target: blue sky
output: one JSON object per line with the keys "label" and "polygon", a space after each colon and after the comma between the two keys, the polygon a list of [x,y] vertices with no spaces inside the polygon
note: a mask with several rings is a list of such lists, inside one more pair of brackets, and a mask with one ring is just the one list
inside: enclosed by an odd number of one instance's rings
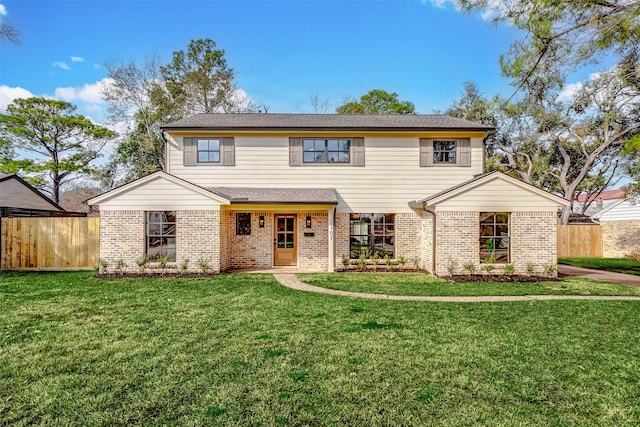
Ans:
{"label": "blue sky", "polygon": [[480,15],[467,16],[457,11],[447,0],[356,1],[58,1],[1,1],[0,14],[22,33],[22,45],[15,46],[4,43],[0,49],[0,111],[14,98],[35,95],[64,99],[78,105],[78,112],[103,121],[105,107],[99,96],[99,82],[106,77],[105,62],[141,59],[155,53],[165,62],[169,62],[173,51],[186,48],[191,39],[211,38],[224,50],[229,64],[236,71],[236,83],[252,100],[274,112],[313,112],[309,98],[317,93],[337,107],[346,96],[359,96],[376,87],[398,93],[400,98],[415,103],[419,114],[445,108],[458,98],[465,80],[476,80],[484,93],[510,95],[513,90],[500,74],[498,58],[519,35],[514,27],[489,25]]}

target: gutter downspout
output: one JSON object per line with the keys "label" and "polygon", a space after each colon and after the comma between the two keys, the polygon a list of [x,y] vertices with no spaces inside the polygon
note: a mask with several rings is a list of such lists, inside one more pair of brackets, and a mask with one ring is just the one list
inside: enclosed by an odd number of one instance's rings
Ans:
{"label": "gutter downspout", "polygon": [[426,202],[423,202],[422,206],[422,210],[432,215],[432,263],[431,270],[432,274],[436,275],[436,214],[434,210],[429,210],[426,206]]}

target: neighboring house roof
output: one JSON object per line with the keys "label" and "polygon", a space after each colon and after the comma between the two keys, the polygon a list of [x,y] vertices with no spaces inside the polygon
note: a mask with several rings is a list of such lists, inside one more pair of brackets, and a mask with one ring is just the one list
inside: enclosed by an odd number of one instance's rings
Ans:
{"label": "neighboring house roof", "polygon": [[23,187],[26,191],[23,195],[28,196],[38,195],[33,204],[29,202],[28,197],[25,197],[20,200],[17,199],[18,195],[11,193],[7,191],[3,191],[4,194],[0,194],[0,207],[7,207],[42,210],[44,209],[60,211],[65,211],[62,207],[46,196],[23,179],[17,175],[13,174],[0,174],[0,183],[7,182],[14,179],[22,189]]}
{"label": "neighboring house roof", "polygon": [[[609,200],[620,199],[624,197],[625,191],[621,189],[615,189],[613,190],[609,190],[603,191],[596,197],[592,200],[599,200],[597,199],[605,200]],[[588,196],[586,193],[582,193],[577,196],[575,200],[578,202],[585,202]]]}
{"label": "neighboring house roof", "polygon": [[331,204],[338,205],[338,199],[336,190],[332,188],[238,188],[221,187],[209,189],[215,193],[230,200],[231,204],[240,203],[250,203],[261,204],[265,203],[304,204]]}
{"label": "neighboring house roof", "polygon": [[486,131],[494,129],[494,127],[440,114],[422,115],[349,115],[327,114],[243,114],[199,114],[162,126],[161,129],[172,130],[214,129],[219,130],[352,130],[393,130],[397,131],[426,130],[453,130]]}
{"label": "neighboring house roof", "polygon": [[568,224],[598,224],[598,222],[588,215],[577,213],[571,213],[568,222]]}
{"label": "neighboring house roof", "polygon": [[469,190],[480,186],[496,179],[501,179],[536,194],[562,206],[570,206],[569,200],[557,196],[498,171],[494,171],[477,176],[470,180],[461,183],[448,189],[420,200],[409,202],[410,207],[415,208],[425,206],[432,206],[454,197]]}

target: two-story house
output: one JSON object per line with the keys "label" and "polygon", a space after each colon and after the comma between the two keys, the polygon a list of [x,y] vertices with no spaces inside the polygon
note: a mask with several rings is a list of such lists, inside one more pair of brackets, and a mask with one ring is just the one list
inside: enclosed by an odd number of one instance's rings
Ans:
{"label": "two-story house", "polygon": [[456,273],[462,273],[460,266],[466,263],[513,264],[519,273],[531,262],[540,268],[556,264],[556,236],[557,210],[570,202],[501,173],[484,173],[485,151],[483,140],[490,127],[442,115],[328,115],[306,114],[200,114],[163,126],[166,143],[166,171],[157,172],[89,200],[101,211],[101,257],[109,262],[122,259],[133,269],[136,258],[166,256],[178,264],[188,258],[192,270],[201,259],[209,263],[214,271],[287,267],[307,271],[334,271],[345,257],[356,259],[363,252],[397,260],[401,256],[438,275],[448,275],[453,264],[457,266]]}

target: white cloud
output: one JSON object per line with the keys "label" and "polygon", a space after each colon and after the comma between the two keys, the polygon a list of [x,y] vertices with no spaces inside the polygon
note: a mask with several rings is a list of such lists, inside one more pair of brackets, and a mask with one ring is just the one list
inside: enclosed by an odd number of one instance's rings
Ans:
{"label": "white cloud", "polygon": [[52,64],[55,67],[62,68],[60,69],[66,70],[70,70],[70,68],[66,63],[57,61]]}
{"label": "white cloud", "polygon": [[34,96],[31,92],[23,88],[19,87],[11,87],[3,85],[0,88],[0,111],[6,111],[7,105],[19,98],[29,98]]}
{"label": "white cloud", "polygon": [[71,56],[70,58],[72,62],[85,62],[85,58],[77,56]]}
{"label": "white cloud", "polygon": [[111,83],[111,79],[105,78],[95,83],[86,84],[80,87],[62,87],[56,88],[54,95],[57,98],[69,102],[80,102],[97,104],[98,103],[103,103],[101,92],[102,92],[103,85]]}
{"label": "white cloud", "polygon": [[[452,4],[456,5],[451,1],[453,0],[428,0],[432,5],[433,5],[438,8],[445,8],[447,4]],[[424,0],[423,1],[424,4],[427,0]]]}
{"label": "white cloud", "polygon": [[0,16],[4,16],[7,15],[7,11],[5,6],[2,4],[0,4]]}

